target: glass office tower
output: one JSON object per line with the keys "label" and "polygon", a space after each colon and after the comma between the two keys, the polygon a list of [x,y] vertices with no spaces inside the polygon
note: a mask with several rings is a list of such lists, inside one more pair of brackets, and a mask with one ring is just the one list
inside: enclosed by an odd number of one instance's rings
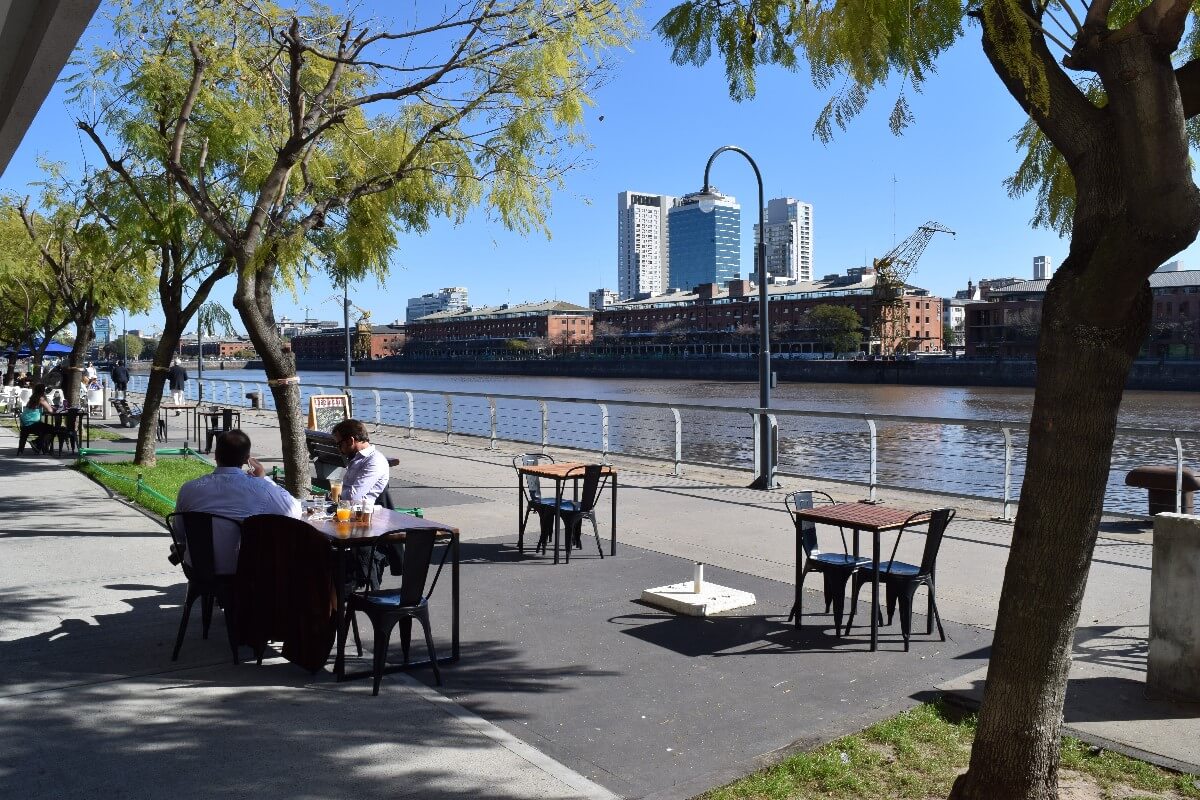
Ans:
{"label": "glass office tower", "polygon": [[668,221],[670,270],[669,288],[689,291],[702,284],[709,283],[723,284],[740,276],[740,207],[733,197],[721,195],[712,211],[707,213],[701,210],[694,194],[680,198],[670,212]]}

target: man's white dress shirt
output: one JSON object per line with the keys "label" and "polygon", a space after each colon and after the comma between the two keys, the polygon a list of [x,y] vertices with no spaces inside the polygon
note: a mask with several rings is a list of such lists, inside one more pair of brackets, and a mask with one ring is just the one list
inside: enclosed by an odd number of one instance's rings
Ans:
{"label": "man's white dress shirt", "polygon": [[[205,512],[231,518],[238,521],[257,514],[278,514],[299,518],[301,514],[300,503],[287,490],[265,477],[255,477],[236,467],[217,467],[211,474],[189,481],[180,488],[176,505],[176,512]],[[235,573],[240,545],[240,530],[223,529],[220,525],[214,525],[214,558],[218,575]]]}
{"label": "man's white dress shirt", "polygon": [[343,479],[341,497],[352,502],[362,501],[373,505],[377,498],[388,486],[390,475],[387,459],[371,444],[356,453],[347,466]]}

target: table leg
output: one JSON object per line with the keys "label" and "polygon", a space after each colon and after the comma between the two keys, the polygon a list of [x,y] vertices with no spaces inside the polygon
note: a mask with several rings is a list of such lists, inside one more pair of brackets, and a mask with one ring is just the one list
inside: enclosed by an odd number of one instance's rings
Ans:
{"label": "table leg", "polygon": [[614,473],[612,484],[611,507],[611,532],[610,555],[615,556],[617,536],[616,537],[617,525],[617,475]]}
{"label": "table leg", "polygon": [[344,655],[346,634],[345,627],[345,594],[346,554],[347,548],[338,546],[337,551],[335,573],[336,613],[336,651],[334,671],[336,680],[340,682],[344,679],[345,672]]}
{"label": "table leg", "polygon": [[554,554],[553,563],[558,565],[559,561],[560,534],[561,520],[561,507],[565,486],[565,481],[561,480],[556,480],[555,495],[556,499],[554,523],[554,544],[553,542]]}
{"label": "table leg", "polygon": [[523,477],[519,471],[517,472],[518,488],[518,551],[523,554],[524,529],[525,529]]}
{"label": "table leg", "polygon": [[880,533],[876,529],[873,533],[873,547],[872,598],[872,606],[869,611],[871,620],[871,651],[877,651],[878,629],[878,610],[880,552]]}
{"label": "table leg", "polygon": [[802,578],[803,574],[802,570],[801,557],[802,544],[801,537],[801,527],[798,523],[794,525],[795,529],[795,561],[794,602],[789,616],[789,620],[794,617],[795,621],[794,625],[797,629],[801,627],[801,621],[799,611],[800,607]]}
{"label": "table leg", "polygon": [[452,549],[452,571],[451,575],[452,581],[452,660],[457,661],[460,656],[460,534],[455,531],[452,536],[450,545]]}

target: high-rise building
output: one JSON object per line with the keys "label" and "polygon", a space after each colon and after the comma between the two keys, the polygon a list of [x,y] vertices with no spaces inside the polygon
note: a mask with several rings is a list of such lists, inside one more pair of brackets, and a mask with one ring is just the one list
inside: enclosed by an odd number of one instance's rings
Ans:
{"label": "high-rise building", "polygon": [[1033,280],[1047,280],[1053,272],[1053,266],[1049,256],[1033,256]]}
{"label": "high-rise building", "polygon": [[407,301],[406,322],[412,322],[424,316],[442,311],[458,312],[467,308],[468,302],[468,291],[466,287],[446,287],[435,293],[429,293],[415,298],[411,298]]}
{"label": "high-rise building", "polygon": [[670,272],[668,214],[676,198],[670,196],[626,191],[618,194],[618,241],[617,246],[618,294],[621,300],[661,293],[667,285]]}
{"label": "high-rise building", "polygon": [[718,196],[711,211],[702,211],[696,194],[687,195],[676,201],[669,214],[669,253],[670,269],[668,286],[672,289],[691,290],[707,282],[722,285],[739,277],[741,260],[740,247],[741,240],[740,206],[732,196],[723,196],[713,188],[712,192]]}
{"label": "high-rise building", "polygon": [[94,343],[102,347],[110,343],[112,340],[111,319],[107,317],[97,317],[93,322]]}
{"label": "high-rise building", "polygon": [[[766,271],[769,278],[781,283],[808,282],[813,280],[813,266],[812,205],[787,197],[770,200],[764,212],[765,234],[762,239],[765,246]],[[756,242],[759,238],[758,223],[754,226]]]}
{"label": "high-rise building", "polygon": [[618,299],[617,293],[605,288],[602,288],[589,292],[589,308],[601,311],[614,304]]}
{"label": "high-rise building", "polygon": [[1170,262],[1165,263],[1155,270],[1156,273],[1161,273],[1187,271],[1182,260],[1175,260]]}

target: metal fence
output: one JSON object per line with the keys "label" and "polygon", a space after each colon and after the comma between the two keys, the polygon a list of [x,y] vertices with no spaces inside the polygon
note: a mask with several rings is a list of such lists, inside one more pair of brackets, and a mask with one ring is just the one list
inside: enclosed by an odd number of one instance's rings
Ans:
{"label": "metal fence", "polygon": [[[679,475],[687,464],[752,470],[760,409],[752,407],[429,390],[301,385],[302,407],[312,394],[348,393],[357,417],[370,424],[399,428],[402,435],[415,436],[417,431],[435,431],[449,440],[456,434],[484,438],[493,449],[498,441],[530,444],[544,451],[551,446],[593,451],[604,461],[615,454],[669,462]],[[1011,520],[1023,477],[1029,424],[1015,421],[772,409],[768,414],[778,454],[778,476],[833,480],[865,486],[869,500],[881,489],[923,489],[944,494],[997,501],[999,518]],[[1106,512],[1142,516],[1146,506],[1146,491],[1123,485],[1125,472],[1148,463],[1175,465],[1177,509],[1181,507],[1183,467],[1195,463],[1200,431],[1124,427],[1117,429],[1106,498]],[[248,394],[257,391],[265,409],[275,406],[265,384],[244,381],[204,380],[205,401],[249,407]],[[147,378],[134,375],[130,388],[144,392]],[[184,396],[198,399],[197,381],[192,380]]]}

